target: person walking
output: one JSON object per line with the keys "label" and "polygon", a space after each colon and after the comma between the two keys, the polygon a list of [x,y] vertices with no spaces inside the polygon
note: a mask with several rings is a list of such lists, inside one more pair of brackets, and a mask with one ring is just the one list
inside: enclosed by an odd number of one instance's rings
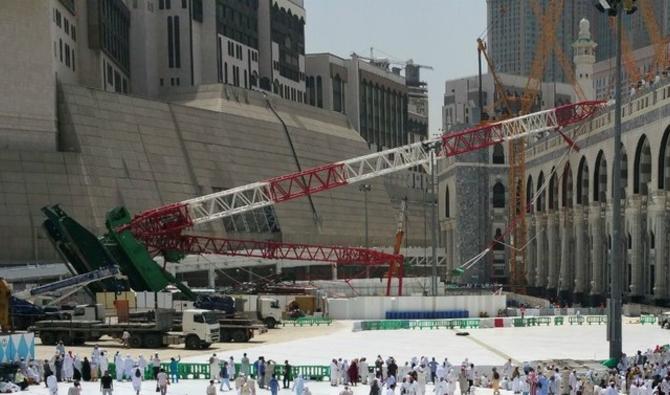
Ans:
{"label": "person walking", "polygon": [[140,365],[136,365],[132,374],[132,386],[136,393],[136,395],[140,395],[142,380],[142,369],[138,366]]}
{"label": "person walking", "polygon": [[155,354],[151,361],[152,365],[153,374],[153,378],[156,379],[160,370],[160,365],[161,361],[158,355],[158,353],[155,353]]}
{"label": "person walking", "polygon": [[209,359],[210,371],[210,377],[208,377],[212,380],[217,380],[217,375],[219,374],[220,366],[220,361],[215,352]]}
{"label": "person walking", "polygon": [[46,378],[46,384],[50,395],[57,395],[58,393],[58,383],[56,377],[52,374]]}
{"label": "person walking", "polygon": [[160,369],[160,370],[157,376],[157,387],[160,393],[160,395],[166,395],[169,382],[168,376],[165,372],[164,369]]}
{"label": "person walking", "polygon": [[228,362],[224,362],[224,363],[220,368],[219,374],[220,380],[220,386],[219,390],[224,392],[224,384],[228,387],[227,391],[230,391],[232,389],[230,385],[229,366]]}
{"label": "person walking", "polygon": [[284,389],[288,389],[292,380],[292,366],[290,365],[288,360],[285,360],[284,369],[283,383],[283,387]]}
{"label": "person walking", "polygon": [[71,386],[68,390],[68,395],[80,395],[82,394],[80,385],[79,381],[74,381],[72,387]]}
{"label": "person walking", "polygon": [[240,375],[243,375],[248,377],[250,374],[250,361],[246,353],[244,353],[242,359],[241,357],[240,366]]}
{"label": "person walking", "polygon": [[269,390],[270,388],[271,395],[277,395],[279,390],[279,383],[277,379],[275,374],[272,374],[272,376],[269,381],[268,384]]}
{"label": "person walking", "polygon": [[299,374],[295,381],[294,380],[293,389],[295,391],[295,395],[303,395],[304,384],[304,380],[302,374]]}
{"label": "person walking", "polygon": [[217,392],[214,380],[210,380],[209,383],[209,384],[206,389],[206,395],[217,395]]}
{"label": "person walking", "polygon": [[113,380],[108,371],[104,370],[102,378],[101,376],[100,384],[100,388],[102,393],[102,395],[112,395],[113,393]]}
{"label": "person walking", "polygon": [[181,359],[179,355],[176,360],[174,357],[171,358],[170,363],[170,374],[171,380],[174,384],[179,382],[179,364]]}

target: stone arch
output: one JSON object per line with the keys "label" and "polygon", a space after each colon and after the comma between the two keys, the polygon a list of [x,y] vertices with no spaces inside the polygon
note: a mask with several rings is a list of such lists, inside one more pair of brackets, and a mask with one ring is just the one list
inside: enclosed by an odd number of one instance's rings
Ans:
{"label": "stone arch", "polygon": [[578,166],[577,175],[577,190],[576,203],[579,205],[588,205],[589,201],[589,173],[588,164],[584,155],[582,157]]}
{"label": "stone arch", "polygon": [[607,184],[608,180],[607,171],[607,163],[606,159],[602,150],[600,150],[597,156],[594,168],[594,177],[593,200],[602,203],[607,203]]}
{"label": "stone arch", "polygon": [[504,148],[501,142],[493,146],[492,163],[495,164],[504,164],[505,162],[505,157]]}
{"label": "stone arch", "polygon": [[558,197],[558,184],[557,179],[555,171],[551,177],[549,182],[548,191],[549,196],[548,201],[548,207],[549,211],[557,209]]}
{"label": "stone arch", "polygon": [[670,126],[668,126],[665,131],[663,136],[661,142],[658,159],[658,190],[670,190]]}
{"label": "stone arch", "polygon": [[537,186],[537,193],[539,193],[535,206],[537,211],[541,212],[545,211],[546,207],[546,188],[544,188],[545,179],[544,177],[544,173],[541,171],[538,177]]}
{"label": "stone arch", "polygon": [[534,208],[533,201],[534,193],[533,180],[532,175],[529,175],[527,180],[526,191],[526,208],[528,213],[532,213],[535,211]]}
{"label": "stone arch", "polygon": [[499,180],[493,187],[493,208],[504,208],[505,206],[505,188],[502,183]]}
{"label": "stone arch", "polygon": [[572,170],[569,162],[567,162],[564,167],[563,174],[561,178],[562,183],[561,188],[561,206],[565,208],[573,208],[573,181]]}
{"label": "stone arch", "polygon": [[634,165],[634,186],[633,193],[635,194],[648,195],[648,184],[651,180],[651,151],[649,141],[646,135],[643,134],[638,141],[638,142],[635,154]]}

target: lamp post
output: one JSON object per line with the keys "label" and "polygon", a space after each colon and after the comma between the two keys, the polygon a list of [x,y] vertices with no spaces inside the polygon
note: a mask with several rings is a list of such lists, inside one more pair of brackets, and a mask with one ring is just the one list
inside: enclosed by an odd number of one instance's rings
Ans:
{"label": "lamp post", "polygon": [[[365,248],[368,249],[369,247],[368,219],[368,192],[371,191],[371,184],[363,184],[359,186],[359,191],[362,191],[364,194],[364,210],[365,232]],[[366,278],[370,278],[370,270],[369,265],[366,268]]]}
{"label": "lamp post", "polygon": [[622,66],[622,28],[623,12],[630,14],[636,11],[635,0],[596,0],[595,8],[611,17],[616,17],[616,51],[615,74],[615,103],[614,146],[612,184],[613,191],[612,216],[612,243],[611,252],[610,291],[608,310],[608,326],[609,358],[619,361],[622,354],[622,328],[621,311],[623,288],[623,257],[621,231],[622,218],[621,211],[621,130],[622,106],[621,80]]}

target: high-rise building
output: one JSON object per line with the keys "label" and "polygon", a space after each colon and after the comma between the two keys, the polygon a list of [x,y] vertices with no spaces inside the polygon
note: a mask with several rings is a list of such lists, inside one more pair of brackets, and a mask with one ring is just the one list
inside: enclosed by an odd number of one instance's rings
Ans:
{"label": "high-rise building", "polygon": [[[550,11],[552,2],[548,0],[487,0],[488,48],[498,72],[519,75],[530,75],[533,60],[538,53],[537,49],[546,43],[538,43],[546,26],[539,26],[533,4],[537,4],[543,14]],[[596,10],[592,0],[565,1],[555,32],[557,44],[567,59],[571,60],[572,50],[571,46],[579,31],[579,21],[584,18],[590,21],[593,40],[599,44],[596,53],[596,62],[615,56],[613,21]],[[641,11],[625,18],[625,35],[633,50],[650,45],[649,33]],[[670,3],[665,0],[650,0],[643,5],[651,4],[658,27],[664,36],[669,32],[669,18]],[[565,81],[564,73],[553,51],[553,47],[544,69],[543,78],[546,81]]]}
{"label": "high-rise building", "polygon": [[[411,141],[418,141],[427,136],[427,108],[423,113],[419,111],[422,99],[427,101],[425,85],[408,86],[406,79],[400,72],[399,68],[389,69],[389,64],[382,62],[370,62],[354,54],[350,59],[344,59],[332,54],[308,54],[306,59],[307,69],[307,104],[347,114],[351,124],[369,144],[379,150],[406,144]],[[416,97],[415,112],[415,124],[410,131],[408,104],[410,88]]]}

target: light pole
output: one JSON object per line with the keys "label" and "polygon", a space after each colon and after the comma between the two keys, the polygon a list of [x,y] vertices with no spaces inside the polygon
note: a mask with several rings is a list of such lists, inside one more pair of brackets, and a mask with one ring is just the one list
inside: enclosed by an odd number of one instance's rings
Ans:
{"label": "light pole", "polygon": [[635,0],[597,0],[595,5],[597,9],[611,17],[616,17],[616,52],[615,75],[615,103],[614,146],[612,184],[613,191],[612,198],[612,237],[610,283],[610,293],[608,307],[608,326],[609,358],[619,362],[622,354],[622,328],[621,311],[623,288],[623,257],[621,231],[622,218],[621,211],[621,129],[622,107],[621,77],[622,53],[622,29],[623,11],[630,14],[636,11]]}
{"label": "light pole", "polygon": [[[363,184],[359,186],[359,191],[364,192],[364,210],[365,232],[365,248],[368,249],[369,247],[368,218],[368,192],[371,191],[371,184]],[[366,278],[370,278],[370,270],[369,265],[366,268]]]}

